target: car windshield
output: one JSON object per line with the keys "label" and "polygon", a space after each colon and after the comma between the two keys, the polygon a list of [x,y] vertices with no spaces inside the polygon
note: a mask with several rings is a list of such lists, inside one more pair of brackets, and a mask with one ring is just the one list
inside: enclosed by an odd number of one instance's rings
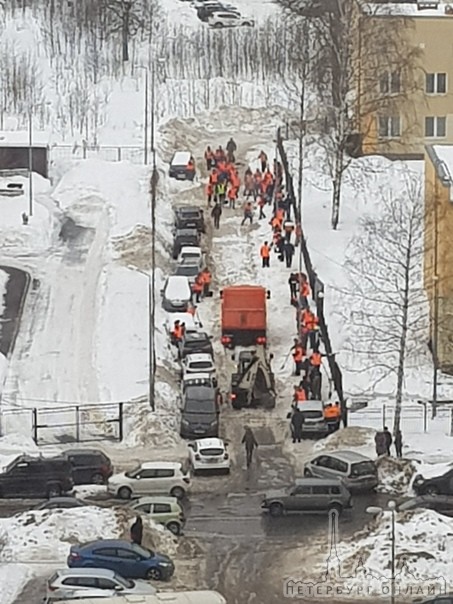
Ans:
{"label": "car windshield", "polygon": [[197,275],[199,271],[199,267],[196,265],[192,265],[188,264],[190,265],[185,265],[183,266],[181,265],[177,267],[176,274],[178,276],[188,276],[188,277]]}
{"label": "car windshield", "polygon": [[135,543],[131,543],[131,549],[137,553],[143,558],[148,559],[154,556],[154,554],[152,551],[145,548]]}
{"label": "car windshield", "polygon": [[140,471],[141,467],[139,466],[132,470],[125,472],[125,476],[126,476],[129,478],[134,478],[136,474]]}
{"label": "car windshield", "polygon": [[206,456],[218,456],[222,455],[224,451],[220,448],[206,448],[200,450],[200,454]]}
{"label": "car windshield", "polygon": [[193,370],[211,369],[212,367],[212,363],[208,361],[198,361],[190,363],[190,369]]}
{"label": "car windshield", "polygon": [[190,399],[186,401],[185,410],[186,413],[200,414],[204,414],[211,415],[214,410],[214,406],[213,401],[205,400],[190,400]]}
{"label": "car windshield", "polygon": [[357,463],[351,465],[351,476],[358,476],[373,475],[377,472],[375,466],[372,461],[366,461]]}
{"label": "car windshield", "polygon": [[319,420],[320,419],[324,419],[324,417],[322,411],[310,410],[305,411],[301,410],[302,414],[305,419],[315,419]]}
{"label": "car windshield", "polygon": [[114,578],[118,584],[125,588],[130,589],[132,589],[135,585],[134,581],[125,578],[119,575],[115,574]]}

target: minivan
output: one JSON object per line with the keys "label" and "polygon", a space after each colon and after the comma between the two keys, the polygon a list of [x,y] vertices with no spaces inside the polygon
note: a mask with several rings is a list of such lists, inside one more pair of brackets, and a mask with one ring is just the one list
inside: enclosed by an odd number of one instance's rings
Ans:
{"label": "minivan", "polygon": [[326,512],[336,511],[339,515],[345,509],[352,508],[352,499],[349,491],[340,479],[328,478],[303,478],[295,481],[294,485],[286,490],[272,492],[266,495],[262,503],[262,509],[269,512],[271,516],[277,517],[287,513]]}
{"label": "minivan", "polygon": [[327,451],[314,457],[305,464],[304,471],[304,475],[308,477],[313,477],[340,478],[349,490],[370,490],[375,488],[378,483],[378,479],[377,468],[373,460],[357,452],[344,450],[346,451]]}
{"label": "minivan", "polygon": [[[157,592],[155,595],[143,596],[138,601],[137,596],[125,595],[109,598],[102,598],[102,600],[91,598],[83,599],[84,604],[112,604],[227,604],[225,598],[219,593],[215,591],[206,591]],[[80,604],[80,600],[65,600],[60,604]]]}
{"label": "minivan", "polygon": [[162,304],[164,309],[169,312],[187,312],[190,303],[192,298],[192,292],[188,278],[184,276],[169,276],[162,291],[163,300]]}

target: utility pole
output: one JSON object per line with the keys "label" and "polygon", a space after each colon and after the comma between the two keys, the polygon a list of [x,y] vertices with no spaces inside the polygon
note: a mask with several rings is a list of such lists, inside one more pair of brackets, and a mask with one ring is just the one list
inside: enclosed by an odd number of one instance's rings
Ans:
{"label": "utility pole", "polygon": [[31,105],[29,112],[29,139],[28,160],[29,184],[29,217],[33,216],[33,105]]}
{"label": "utility pole", "polygon": [[438,334],[439,312],[438,266],[438,209],[437,192],[435,188],[434,201],[434,226],[433,259],[433,310],[432,333],[431,337],[432,341],[433,373],[432,396],[432,420],[437,416],[437,396],[438,374]]}
{"label": "utility pole", "polygon": [[141,65],[136,65],[135,68],[141,69],[145,70],[145,80],[144,103],[144,164],[148,166],[148,147],[149,149],[148,140],[149,102],[149,71],[148,67]]}
{"label": "utility pole", "polygon": [[123,0],[122,5],[122,58],[123,62],[129,61],[129,50],[128,46],[129,38],[130,20],[131,1],[129,0]]}
{"label": "utility pole", "polygon": [[155,411],[155,387],[156,365],[155,336],[155,277],[156,261],[155,238],[155,228],[156,222],[155,217],[157,186],[158,176],[156,162],[155,137],[155,66],[153,61],[151,75],[151,142],[152,164],[151,189],[151,289],[150,338],[149,347],[150,345],[150,378],[149,382],[150,386],[150,404],[152,411]]}

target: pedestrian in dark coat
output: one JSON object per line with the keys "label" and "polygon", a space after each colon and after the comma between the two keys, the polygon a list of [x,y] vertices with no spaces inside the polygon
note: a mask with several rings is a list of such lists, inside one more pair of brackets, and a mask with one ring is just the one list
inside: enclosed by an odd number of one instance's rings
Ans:
{"label": "pedestrian in dark coat", "polygon": [[293,440],[293,443],[298,442],[300,443],[302,438],[302,428],[304,421],[303,415],[298,407],[296,406],[293,413],[291,420]]}
{"label": "pedestrian in dark coat", "polygon": [[390,448],[392,444],[393,439],[391,434],[387,427],[384,427],[384,434],[386,450],[386,454],[390,456],[391,454]]}
{"label": "pedestrian in dark coat", "polygon": [[213,219],[214,223],[214,227],[219,230],[220,224],[220,219],[222,212],[222,210],[221,203],[217,202],[214,206],[211,212],[211,215]]}
{"label": "pedestrian in dark coat", "polygon": [[295,249],[293,244],[289,241],[285,240],[283,244],[283,252],[286,262],[286,267],[290,269],[292,265],[292,261]]}
{"label": "pedestrian in dark coat", "polygon": [[375,444],[376,452],[377,456],[380,456],[385,455],[387,450],[386,445],[386,438],[384,432],[380,431],[376,433],[375,438]]}
{"label": "pedestrian in dark coat", "polygon": [[402,445],[403,447],[402,438],[402,434],[400,430],[398,430],[395,435],[394,444],[396,452],[396,456],[399,458],[402,458]]}
{"label": "pedestrian in dark coat", "polygon": [[258,447],[258,444],[253,433],[253,432],[249,426],[244,426],[245,431],[242,440],[242,444],[246,445],[245,446],[246,456],[246,463],[248,469],[251,465],[253,454],[254,449]]}
{"label": "pedestrian in dark coat", "polygon": [[143,524],[141,516],[137,516],[134,522],[131,527],[130,532],[131,541],[136,544],[141,545],[143,536]]}

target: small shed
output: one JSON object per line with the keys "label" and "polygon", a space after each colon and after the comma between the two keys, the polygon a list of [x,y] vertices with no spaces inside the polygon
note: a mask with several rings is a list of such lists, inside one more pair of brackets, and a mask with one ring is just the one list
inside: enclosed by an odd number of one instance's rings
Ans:
{"label": "small shed", "polygon": [[[29,131],[0,131],[0,171],[5,171],[29,169]],[[32,142],[32,165],[33,171],[42,175],[43,177],[48,178],[50,134],[42,131],[33,131]]]}

